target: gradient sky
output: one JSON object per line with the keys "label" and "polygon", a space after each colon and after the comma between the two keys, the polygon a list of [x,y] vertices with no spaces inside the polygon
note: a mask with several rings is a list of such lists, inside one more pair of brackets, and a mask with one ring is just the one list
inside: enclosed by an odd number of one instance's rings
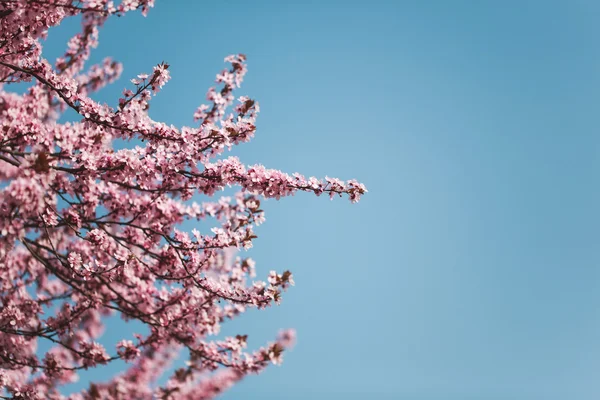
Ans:
{"label": "gradient sky", "polygon": [[[287,293],[281,306],[249,314],[223,327],[224,334],[249,333],[252,348],[272,339],[280,328],[296,327],[299,342],[282,365],[248,378],[225,395],[222,399],[510,399],[514,400],[593,399],[600,398],[600,213],[599,100],[600,82],[600,3],[592,1],[249,1],[159,1],[147,18],[132,14],[106,23],[92,61],[111,55],[125,64],[123,79],[95,96],[113,105],[130,78],[164,60],[170,63],[173,79],[151,103],[151,118],[178,125],[191,124],[193,114],[229,53],[247,53],[250,72],[237,95],[248,95],[260,101],[257,138],[233,151],[247,164],[258,162],[290,172],[361,180],[370,191],[358,205],[305,194],[264,204],[267,222],[256,230],[259,237],[251,251],[261,277],[273,269],[292,269],[297,285]],[[72,21],[52,30],[44,53],[54,59],[78,25]],[[117,321],[105,337],[112,344],[124,328]],[[123,366],[117,365],[88,376],[103,380]]]}

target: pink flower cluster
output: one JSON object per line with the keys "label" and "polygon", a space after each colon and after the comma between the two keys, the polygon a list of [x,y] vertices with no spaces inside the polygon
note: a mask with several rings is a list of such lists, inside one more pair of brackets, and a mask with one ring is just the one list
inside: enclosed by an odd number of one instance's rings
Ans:
{"label": "pink flower cluster", "polygon": [[[264,308],[280,302],[284,291],[294,284],[292,273],[271,271],[263,282],[256,279],[255,261],[236,255],[236,251],[252,247],[256,238],[255,227],[265,221],[260,199],[285,197],[300,191],[347,197],[356,203],[367,189],[356,180],[322,179],[287,173],[260,165],[246,166],[236,157],[218,157],[236,145],[254,138],[259,104],[245,95],[236,99],[232,92],[240,86],[247,70],[245,55],[231,55],[224,60],[231,66],[220,72],[204,103],[195,111],[196,126],[179,128],[152,120],[148,113],[150,100],[170,79],[169,64],[163,63],[133,78],[116,105],[102,104],[89,97],[97,90],[119,78],[123,67],[111,59],[85,69],[91,50],[97,45],[100,28],[109,17],[139,9],[145,14],[153,4],[153,0],[84,0],[8,0],[0,2],[0,397],[18,399],[211,399],[249,374],[259,373],[270,364],[280,364],[284,351],[295,343],[294,331],[283,331],[275,342],[250,351],[245,334],[216,340],[221,324],[251,308]],[[67,52],[53,64],[43,58],[41,41],[63,18],[81,15],[83,29],[69,41]],[[129,362],[127,368],[108,382],[95,382],[80,393],[61,395],[61,386],[76,381],[80,370],[107,364],[119,359]],[[106,317],[113,314],[145,324],[147,334],[136,334],[106,346],[100,344]],[[164,373],[180,350],[189,356],[186,366],[176,370],[165,385],[156,387],[156,380]],[[194,195],[213,196],[231,185],[241,189],[234,197],[223,196],[203,203],[193,202]],[[206,232],[180,230],[185,220],[214,222],[214,228]],[[30,88],[22,96],[8,91],[14,82],[31,82]],[[78,121],[63,123],[58,119],[69,107],[81,117]],[[137,139],[140,145],[115,151],[115,140]],[[42,342],[48,350],[42,354],[37,350]]]}

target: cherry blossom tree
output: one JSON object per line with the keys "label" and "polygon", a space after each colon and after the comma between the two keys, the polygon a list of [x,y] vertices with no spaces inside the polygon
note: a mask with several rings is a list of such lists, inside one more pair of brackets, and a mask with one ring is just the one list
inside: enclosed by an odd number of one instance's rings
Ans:
{"label": "cherry blossom tree", "polygon": [[[248,351],[245,334],[216,340],[221,324],[251,308],[261,309],[280,302],[282,292],[294,283],[291,272],[269,272],[265,282],[256,280],[255,261],[232,254],[232,249],[249,249],[256,237],[253,228],[265,221],[260,199],[285,197],[300,191],[347,197],[355,203],[367,189],[356,180],[321,179],[286,173],[259,165],[246,166],[237,157],[221,157],[225,150],[253,138],[259,105],[253,99],[232,95],[246,73],[246,56],[239,54],[224,58],[229,67],[217,75],[216,84],[194,114],[195,126],[177,128],[151,119],[148,113],[149,100],[170,80],[168,63],[157,64],[151,72],[134,76],[114,105],[100,104],[89,95],[120,77],[122,65],[111,59],[85,68],[85,63],[98,41],[99,29],[107,19],[140,9],[144,15],[153,5],[153,0],[124,0],[117,4],[106,0],[1,0],[0,13],[0,398],[18,399],[211,399],[250,373],[259,373],[270,364],[280,364],[284,350],[294,343],[294,331],[283,331],[273,343]],[[69,40],[67,52],[52,64],[43,57],[41,41],[51,27],[72,16],[81,16],[82,30]],[[92,382],[87,389],[67,397],[61,394],[61,386],[78,380],[78,372],[122,359],[127,367],[107,382]],[[110,314],[141,323],[148,329],[105,347],[98,342]],[[158,386],[157,382],[178,353],[188,355],[187,362]],[[182,222],[208,220],[216,225],[210,232],[182,231]],[[69,108],[79,115],[74,121],[62,123],[59,119]],[[9,89],[22,82],[30,82],[25,94],[18,94]],[[228,187],[240,188],[236,195],[215,197]],[[132,142],[132,148],[116,149],[116,140]],[[216,199],[198,204],[198,194]],[[37,350],[41,342],[48,351]]]}

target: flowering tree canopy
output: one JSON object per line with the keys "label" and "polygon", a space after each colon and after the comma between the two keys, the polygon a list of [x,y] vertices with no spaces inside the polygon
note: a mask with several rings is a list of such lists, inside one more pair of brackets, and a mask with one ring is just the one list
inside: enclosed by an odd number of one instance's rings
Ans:
{"label": "flowering tree canopy", "polygon": [[[110,59],[85,69],[85,63],[98,41],[98,30],[108,18],[139,9],[145,14],[153,5],[153,0],[123,0],[118,4],[105,0],[2,0],[0,4],[0,398],[23,399],[211,399],[248,374],[261,372],[270,363],[280,364],[283,351],[294,342],[294,331],[283,331],[274,342],[253,351],[246,350],[246,335],[216,340],[221,324],[252,307],[261,309],[280,301],[282,291],[294,284],[291,272],[270,272],[266,282],[255,281],[255,264],[250,258],[236,257],[230,249],[250,248],[255,237],[253,227],[265,221],[260,198],[280,198],[301,191],[347,197],[354,203],[367,191],[360,182],[289,174],[259,165],[246,166],[236,157],[218,157],[227,149],[253,138],[259,104],[247,97],[234,98],[233,90],[239,87],[246,72],[246,57],[241,54],[224,58],[229,67],[217,75],[217,86],[208,90],[207,103],[200,106],[194,114],[195,126],[178,128],[149,118],[148,103],[169,79],[169,64],[158,64],[150,73],[136,75],[113,106],[95,101],[89,95],[120,77],[122,65]],[[75,15],[81,16],[82,30],[69,40],[67,52],[53,63],[43,58],[41,41],[50,28]],[[67,397],[60,393],[61,386],[76,381],[79,371],[120,360],[127,361],[127,368],[107,382],[93,382],[87,389]],[[147,329],[106,347],[97,342],[104,329],[104,318],[114,314],[143,324]],[[190,356],[187,363],[158,387],[156,382],[180,349]],[[181,231],[182,222],[208,220],[218,225],[209,233]],[[231,185],[241,190],[235,195],[201,203],[193,201],[195,195],[213,196]],[[24,95],[9,91],[12,83],[31,82]],[[79,115],[76,121],[60,123],[60,116],[70,108]],[[133,140],[133,148],[116,149],[116,140]],[[45,351],[37,350],[43,342]]]}

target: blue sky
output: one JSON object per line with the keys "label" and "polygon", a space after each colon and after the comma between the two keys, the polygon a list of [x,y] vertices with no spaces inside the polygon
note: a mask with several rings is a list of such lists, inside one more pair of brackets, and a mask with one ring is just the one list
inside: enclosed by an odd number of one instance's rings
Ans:
{"label": "blue sky", "polygon": [[[259,163],[290,172],[361,180],[370,191],[358,205],[304,194],[264,204],[267,219],[251,252],[263,277],[272,269],[292,269],[296,282],[279,307],[249,314],[224,327],[224,334],[249,333],[251,347],[272,339],[280,328],[296,327],[299,342],[281,367],[272,367],[262,375],[249,378],[226,394],[223,399],[538,399],[597,399],[600,394],[600,310],[599,181],[600,5],[592,1],[518,1],[496,2],[442,1],[264,1],[158,2],[147,18],[135,14],[108,22],[103,30],[92,61],[111,55],[125,64],[123,78],[95,98],[114,104],[129,79],[164,60],[170,63],[173,79],[151,103],[151,117],[178,125],[188,124],[228,53],[247,53],[250,73],[238,95],[248,95],[261,103],[257,137],[234,151],[246,164]],[[76,25],[69,22],[51,32],[46,55],[59,55]],[[95,375],[99,379],[117,369]]]}

